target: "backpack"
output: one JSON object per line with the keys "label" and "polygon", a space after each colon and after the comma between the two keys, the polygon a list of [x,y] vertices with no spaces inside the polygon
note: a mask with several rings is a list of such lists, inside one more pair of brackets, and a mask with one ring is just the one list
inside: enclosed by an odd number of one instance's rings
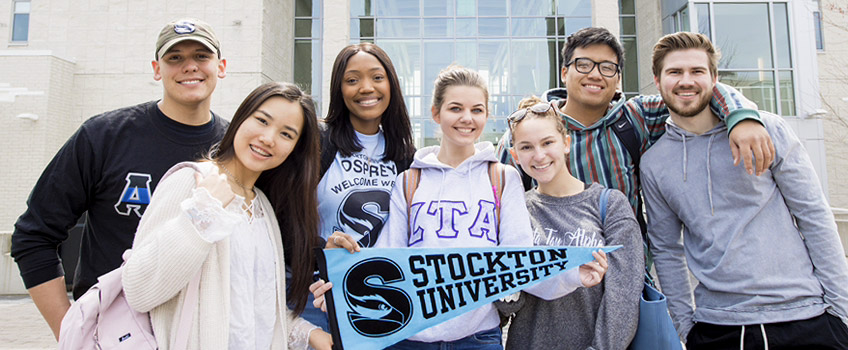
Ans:
{"label": "backpack", "polygon": [[[130,307],[125,297],[122,284],[123,265],[99,277],[98,282],[72,304],[62,320],[58,344],[58,349],[157,349],[157,344],[148,312],[138,312]],[[185,349],[187,345],[189,326],[196,307],[200,273],[199,272],[189,286],[180,321],[174,349]],[[127,250],[123,255],[124,262],[128,261],[132,250]]]}
{"label": "backpack", "polygon": [[[490,182],[492,186],[496,209],[496,227],[499,227],[501,215],[500,214],[502,193],[505,186],[505,166],[498,162],[489,162],[488,167],[488,173]],[[407,205],[407,217],[410,219],[411,201],[420,182],[421,168],[410,168],[403,172],[403,186],[404,194]]]}
{"label": "backpack", "polygon": [[[72,304],[62,321],[61,325],[58,345],[58,349],[110,349],[114,348],[139,349],[157,349],[157,344],[152,329],[148,313],[141,313],[134,310],[128,305],[123,292],[122,281],[122,266],[99,277],[98,282]],[[128,249],[123,255],[125,262],[132,253]]]}
{"label": "backpack", "polygon": [[[122,279],[122,272],[124,265],[131,255],[132,251],[128,249],[122,255],[124,263],[119,267],[99,277],[98,282],[72,304],[61,322],[58,349],[76,350],[81,349],[158,349],[148,312],[137,312],[129,306],[123,290]],[[176,332],[171,340],[172,348],[179,350],[186,349],[193,315],[197,305],[200,277],[200,270],[189,284],[180,317],[180,322]],[[161,178],[163,179],[177,169],[188,166],[200,171],[194,163],[181,163],[180,168],[174,167]]]}

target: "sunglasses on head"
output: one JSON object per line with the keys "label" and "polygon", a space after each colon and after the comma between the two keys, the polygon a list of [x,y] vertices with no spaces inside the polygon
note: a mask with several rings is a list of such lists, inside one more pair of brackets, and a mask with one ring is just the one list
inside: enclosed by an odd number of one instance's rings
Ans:
{"label": "sunglasses on head", "polygon": [[527,113],[529,111],[539,115],[547,113],[551,108],[555,108],[553,102],[541,102],[532,106],[520,109],[516,111],[509,115],[507,119],[510,124],[513,125],[523,120]]}

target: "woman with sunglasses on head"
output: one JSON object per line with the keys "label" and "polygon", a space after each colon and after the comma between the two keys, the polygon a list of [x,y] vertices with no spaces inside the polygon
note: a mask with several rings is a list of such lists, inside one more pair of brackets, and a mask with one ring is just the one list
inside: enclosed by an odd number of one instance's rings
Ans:
{"label": "woman with sunglasses on head", "polygon": [[539,186],[525,193],[526,202],[534,232],[534,244],[545,246],[581,246],[598,247],[612,245],[624,246],[608,257],[609,269],[600,285],[592,288],[582,288],[555,300],[544,300],[527,293],[522,293],[517,301],[503,301],[495,303],[499,310],[507,315],[514,314],[507,337],[507,348],[520,349],[626,349],[636,332],[644,266],[642,243],[639,227],[625,196],[617,190],[607,190],[597,183],[586,184],[574,177],[568,169],[569,137],[561,120],[552,104],[543,102],[534,96],[521,101],[523,107],[511,115],[508,121],[513,137],[512,156],[527,174],[537,181]]}
{"label": "woman with sunglasses on head", "polygon": [[[123,284],[129,306],[140,312],[149,312],[159,349],[173,348],[172,336],[179,331],[188,332],[187,349],[244,349],[331,348],[330,335],[297,316],[307,302],[308,285],[312,282],[312,254],[318,238],[306,233],[317,232],[317,202],[314,189],[318,181],[319,132],[312,99],[294,85],[285,83],[267,83],[252,91],[238,108],[221,142],[205,160],[176,164],[161,180],[140,222],[133,244],[133,250],[123,269]],[[292,278],[288,293],[284,274],[284,244],[291,263]],[[178,323],[183,308],[194,310],[187,328]],[[185,305],[186,295],[197,294],[195,305]],[[294,312],[285,306],[294,304]]]}

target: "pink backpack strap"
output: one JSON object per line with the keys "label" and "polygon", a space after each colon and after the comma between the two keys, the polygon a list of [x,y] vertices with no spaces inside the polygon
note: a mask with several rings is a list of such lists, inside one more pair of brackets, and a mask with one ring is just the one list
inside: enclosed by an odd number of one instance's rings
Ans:
{"label": "pink backpack strap", "polygon": [[405,199],[407,204],[407,221],[412,220],[410,219],[412,201],[414,194],[419,186],[420,180],[421,169],[417,168],[410,168],[404,172],[403,187]]}
{"label": "pink backpack strap", "polygon": [[183,350],[187,349],[188,337],[190,332],[194,314],[198,304],[199,286],[201,274],[201,269],[189,284],[188,287],[181,311],[179,324],[176,333],[172,334],[172,339],[173,349],[178,350]]}
{"label": "pink backpack strap", "polygon": [[[172,349],[179,350],[183,350],[187,349],[188,339],[194,314],[198,306],[199,292],[199,286],[202,269],[201,269],[192,280],[189,284],[186,293],[180,313],[180,318],[177,331],[171,335],[171,339]],[[183,168],[188,167],[192,168],[199,173],[204,174],[202,167],[211,169],[214,165],[210,163],[182,162],[177,164],[167,171],[160,180],[160,182],[173,173]]]}
{"label": "pink backpack strap", "polygon": [[496,218],[499,226],[500,218],[501,200],[505,183],[505,169],[502,163],[496,162],[489,162],[488,173],[493,192],[496,208]]}

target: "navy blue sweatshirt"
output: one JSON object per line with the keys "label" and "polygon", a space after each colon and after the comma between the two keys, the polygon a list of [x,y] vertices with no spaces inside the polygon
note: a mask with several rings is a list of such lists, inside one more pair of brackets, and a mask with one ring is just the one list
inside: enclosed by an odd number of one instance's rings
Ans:
{"label": "navy blue sweatshirt", "polygon": [[75,272],[73,294],[76,299],[95,284],[99,276],[120,266],[122,253],[131,246],[138,223],[160,178],[170,167],[179,162],[198,159],[221,139],[228,125],[227,121],[213,114],[211,122],[200,126],[190,126],[178,123],[164,115],[159,109],[156,100],[138,105],[107,112],[87,120],[63,146],[48,165],[34,187],[27,202],[28,208],[17,220],[12,238],[12,255],[19,267],[26,289],[64,275],[57,248],[68,236],[68,231],[83,214],[87,212],[87,220],[83,231],[79,261]]}

